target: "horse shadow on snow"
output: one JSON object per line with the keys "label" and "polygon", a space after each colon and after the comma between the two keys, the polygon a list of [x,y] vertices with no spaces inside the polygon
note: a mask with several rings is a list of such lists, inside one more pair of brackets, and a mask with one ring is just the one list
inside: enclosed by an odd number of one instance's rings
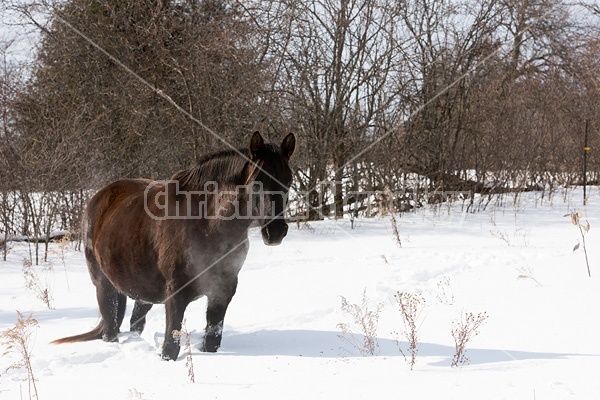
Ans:
{"label": "horse shadow on snow", "polygon": [[[216,355],[243,356],[277,356],[334,358],[349,357],[362,357],[360,351],[342,337],[340,331],[302,330],[262,330],[251,332],[237,332],[229,326],[224,329],[223,345]],[[519,351],[515,350],[471,348],[467,347],[466,355],[470,365],[528,360],[561,359],[576,356],[588,356],[584,354]],[[434,366],[449,366],[455,351],[453,346],[430,343],[421,343],[416,358],[429,357],[433,358],[428,364]],[[127,351],[126,347],[137,347],[142,346],[149,351],[153,348],[159,349],[165,338],[163,332],[154,332],[153,341],[148,341],[148,336],[144,339],[136,333],[122,332],[119,336],[119,344],[123,351]],[[375,355],[382,357],[402,357],[395,340],[384,338],[377,338],[379,346]],[[84,307],[76,307],[62,311],[63,317],[71,319],[97,316],[97,311]],[[191,334],[192,354],[197,355],[205,354],[198,349],[204,338],[204,331],[193,330]],[[56,319],[55,310],[36,312],[36,317],[41,324]],[[363,343],[363,335],[354,334],[355,343]],[[0,314],[0,320],[10,320],[12,316]],[[407,342],[401,342],[400,345],[406,355]],[[181,359],[186,356],[182,354],[177,358]]]}
{"label": "horse shadow on snow", "polygon": [[[230,332],[224,336],[224,344],[219,353],[224,354],[247,356],[297,356],[335,358],[346,357],[362,357],[359,350],[342,338],[340,332],[311,330],[264,330],[247,333]],[[555,359],[561,359],[573,356],[583,356],[576,354],[545,352],[536,352],[494,349],[467,348],[466,354],[470,365],[528,360]],[[417,356],[417,360],[421,357],[430,357],[435,358],[428,364],[434,366],[449,366],[455,352],[455,347],[431,343],[421,343]],[[375,355],[382,357],[402,357],[395,339],[378,338],[379,349]],[[354,334],[357,343],[362,343],[363,337],[358,334]],[[400,342],[400,346],[406,354],[407,342]],[[192,340],[196,342],[197,336],[202,333],[192,333]]]}

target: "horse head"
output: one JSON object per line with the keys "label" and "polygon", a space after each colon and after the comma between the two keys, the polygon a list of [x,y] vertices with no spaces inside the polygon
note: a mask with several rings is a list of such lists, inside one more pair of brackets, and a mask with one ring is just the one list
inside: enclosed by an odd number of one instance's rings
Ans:
{"label": "horse head", "polygon": [[295,136],[291,133],[287,135],[279,146],[265,142],[263,138],[259,132],[255,132],[250,140],[249,149],[250,156],[244,170],[244,178],[252,208],[252,216],[260,224],[263,240],[266,245],[279,245],[287,234],[288,226],[285,220],[285,214],[287,207],[288,194],[292,180],[292,173],[289,165],[289,161],[295,149]]}

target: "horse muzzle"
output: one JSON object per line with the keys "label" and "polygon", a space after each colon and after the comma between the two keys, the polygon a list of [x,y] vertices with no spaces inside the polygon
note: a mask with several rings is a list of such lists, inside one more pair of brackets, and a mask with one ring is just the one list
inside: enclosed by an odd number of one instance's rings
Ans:
{"label": "horse muzzle", "polygon": [[262,237],[265,245],[270,246],[275,246],[281,244],[281,243],[287,234],[288,230],[288,226],[286,222],[280,223],[276,223],[276,221],[272,221],[272,222],[264,226],[261,230]]}

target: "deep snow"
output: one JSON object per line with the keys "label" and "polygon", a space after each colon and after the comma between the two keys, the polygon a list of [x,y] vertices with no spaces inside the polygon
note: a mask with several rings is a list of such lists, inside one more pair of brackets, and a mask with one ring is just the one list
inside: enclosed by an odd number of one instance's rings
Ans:
{"label": "deep snow", "polygon": [[[183,350],[177,362],[163,362],[158,355],[164,334],[164,306],[154,306],[142,337],[124,331],[117,345],[97,341],[59,346],[47,344],[53,339],[87,331],[99,320],[94,289],[89,279],[82,253],[69,248],[63,254],[56,244],[50,257],[51,270],[35,267],[41,282],[50,286],[54,309],[48,310],[32,291],[25,288],[22,260],[28,256],[28,243],[12,243],[7,263],[0,261],[0,331],[14,326],[17,310],[32,314],[40,322],[31,345],[33,367],[40,399],[115,399],[214,398],[357,399],[361,398],[528,399],[594,399],[600,392],[600,280],[600,192],[593,187],[587,207],[581,207],[581,190],[575,190],[540,204],[539,194],[528,194],[517,202],[473,214],[460,212],[460,205],[421,210],[398,217],[402,248],[394,242],[389,218],[361,219],[353,231],[348,220],[315,222],[299,230],[294,225],[281,247],[264,247],[258,231],[251,231],[251,250],[240,276],[239,286],[226,317],[222,348],[215,355],[192,350],[196,383],[189,383]],[[350,316],[341,310],[341,295],[352,303],[359,303],[365,290],[372,309],[382,302],[378,328],[379,355],[364,357],[339,335],[338,323],[352,323]],[[420,346],[413,372],[401,354],[392,333],[404,330],[394,295],[398,291],[422,294],[427,303],[419,319]],[[454,352],[452,324],[464,312],[487,312],[488,318],[466,348],[470,363],[454,369],[449,366]],[[586,238],[593,278],[588,278],[582,249],[572,252],[580,233],[564,215],[575,209],[583,210],[592,228]],[[0,399],[28,398],[25,370],[19,369],[0,374]],[[202,342],[205,302],[201,299],[190,306],[185,314],[193,345]],[[12,353],[1,357],[0,372],[19,359]],[[128,330],[128,315],[121,330]],[[406,352],[406,341],[399,343]]]}

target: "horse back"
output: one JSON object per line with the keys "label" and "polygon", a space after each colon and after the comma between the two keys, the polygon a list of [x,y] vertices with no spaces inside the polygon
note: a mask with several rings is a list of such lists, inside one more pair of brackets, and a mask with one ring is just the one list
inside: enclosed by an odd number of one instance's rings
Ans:
{"label": "horse back", "polygon": [[90,239],[95,242],[99,233],[103,230],[105,224],[109,224],[114,221],[115,216],[119,216],[126,207],[129,215],[138,201],[143,200],[144,192],[148,186],[153,184],[153,181],[144,179],[122,179],[114,182],[106,186],[95,194],[90,201],[87,206],[85,219],[88,224],[84,233],[87,237],[86,239]]}

